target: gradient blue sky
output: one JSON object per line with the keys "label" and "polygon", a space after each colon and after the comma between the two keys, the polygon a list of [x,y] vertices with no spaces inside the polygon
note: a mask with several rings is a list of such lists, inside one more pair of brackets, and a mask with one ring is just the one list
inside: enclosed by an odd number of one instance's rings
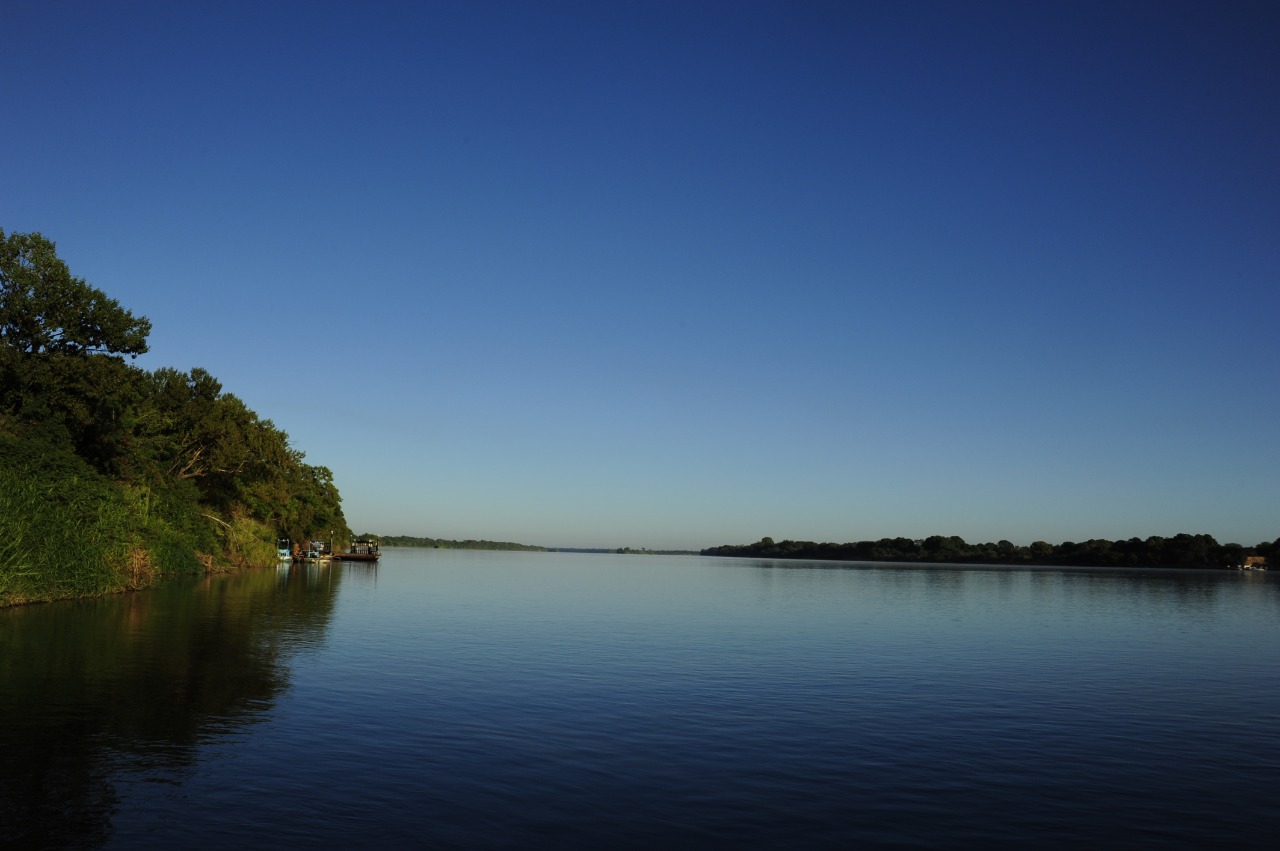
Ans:
{"label": "gradient blue sky", "polygon": [[154,323],[146,366],[205,367],[336,477],[352,527],[384,533],[509,540],[552,546],[698,547],[770,537],[833,541],[940,534],[1022,543],[1199,532],[1248,545],[1280,536],[1280,4],[1269,2],[454,2],[65,2],[3,3],[0,228],[45,233],[75,272]]}

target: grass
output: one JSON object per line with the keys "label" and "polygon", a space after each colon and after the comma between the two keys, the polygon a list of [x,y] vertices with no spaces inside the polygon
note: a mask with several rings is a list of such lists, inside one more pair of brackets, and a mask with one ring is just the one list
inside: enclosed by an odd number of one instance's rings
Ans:
{"label": "grass", "polygon": [[124,485],[101,475],[75,455],[41,444],[19,441],[0,435],[0,606],[59,599],[85,597],[149,587],[159,575],[275,564],[274,531],[251,518],[235,515],[227,521],[206,513],[199,504],[197,490],[188,483],[169,483],[157,488]]}
{"label": "grass", "polygon": [[87,476],[38,476],[36,470],[6,463],[0,465],[0,602],[27,602],[46,599],[89,596],[127,588],[149,578],[145,563],[139,564],[138,552],[142,550],[140,530],[124,498],[110,483],[89,472]]}

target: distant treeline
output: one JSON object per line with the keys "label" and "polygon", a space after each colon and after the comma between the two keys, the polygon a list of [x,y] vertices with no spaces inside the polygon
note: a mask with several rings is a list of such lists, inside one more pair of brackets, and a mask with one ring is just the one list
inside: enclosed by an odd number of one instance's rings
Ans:
{"label": "distant treeline", "polygon": [[969,544],[958,536],[933,536],[923,539],[893,538],[840,544],[785,540],[777,542],[768,536],[753,544],[719,546],[702,550],[701,555],[764,557],[768,558],[862,561],[1081,566],[1207,568],[1225,568],[1239,566],[1248,555],[1264,556],[1273,564],[1280,559],[1280,539],[1248,548],[1235,543],[1219,544],[1211,535],[1182,533],[1168,538],[1157,536],[1116,541],[1093,539],[1079,543],[1068,541],[1055,545],[1039,540],[1026,547],[1004,540],[994,543]]}
{"label": "distant treeline", "polygon": [[696,555],[701,554],[697,551],[689,550],[653,550],[645,548],[638,548],[624,547],[613,550],[605,551],[617,554],[663,555]]}
{"label": "distant treeline", "polygon": [[420,547],[450,549],[528,551],[544,552],[547,548],[543,547],[509,542],[501,542],[478,540],[466,540],[462,541],[399,535],[385,535],[379,536],[374,533],[365,533],[362,537],[372,540],[377,538],[383,547]]}

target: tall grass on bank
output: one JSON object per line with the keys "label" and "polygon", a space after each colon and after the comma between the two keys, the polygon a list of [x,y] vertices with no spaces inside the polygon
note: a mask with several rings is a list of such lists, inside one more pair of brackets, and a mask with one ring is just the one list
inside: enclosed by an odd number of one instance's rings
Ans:
{"label": "tall grass on bank", "polygon": [[96,595],[143,585],[151,580],[152,573],[134,514],[115,486],[95,475],[42,476],[25,465],[0,463],[0,604]]}
{"label": "tall grass on bank", "polygon": [[0,435],[0,606],[58,599],[84,597],[149,587],[159,575],[275,564],[276,558],[274,530],[244,515],[233,515],[229,522],[209,513],[199,504],[199,493],[191,482],[164,482],[152,486],[123,484],[103,476],[75,455],[50,446]]}
{"label": "tall grass on bank", "polygon": [[257,567],[268,566],[276,562],[277,554],[274,535],[266,525],[243,514],[238,513],[233,515],[230,523],[208,514],[203,515],[218,524],[222,534],[222,553],[225,560],[235,567]]}

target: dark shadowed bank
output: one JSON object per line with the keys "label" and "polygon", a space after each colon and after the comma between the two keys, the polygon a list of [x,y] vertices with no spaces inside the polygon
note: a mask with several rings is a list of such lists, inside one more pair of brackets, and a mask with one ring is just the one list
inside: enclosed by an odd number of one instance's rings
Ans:
{"label": "dark shadowed bank", "polygon": [[0,229],[0,605],[102,594],[146,587],[159,575],[272,564],[277,536],[303,541],[317,531],[350,537],[330,470],[307,464],[284,432],[254,413],[204,369],[143,371],[129,361],[146,351],[150,324],[68,271],[51,242],[39,234],[7,234]]}
{"label": "dark shadowed bank", "polygon": [[1182,533],[1168,538],[1157,536],[1116,541],[1093,539],[1079,543],[1069,541],[1054,545],[1039,540],[1028,546],[1018,546],[1004,539],[996,543],[969,544],[959,537],[937,535],[922,539],[894,538],[840,544],[785,540],[777,542],[768,536],[753,544],[720,546],[701,550],[704,555],[855,561],[1077,566],[1092,567],[1238,568],[1260,558],[1274,564],[1280,555],[1280,539],[1248,548],[1235,543],[1219,544],[1211,535]]}

